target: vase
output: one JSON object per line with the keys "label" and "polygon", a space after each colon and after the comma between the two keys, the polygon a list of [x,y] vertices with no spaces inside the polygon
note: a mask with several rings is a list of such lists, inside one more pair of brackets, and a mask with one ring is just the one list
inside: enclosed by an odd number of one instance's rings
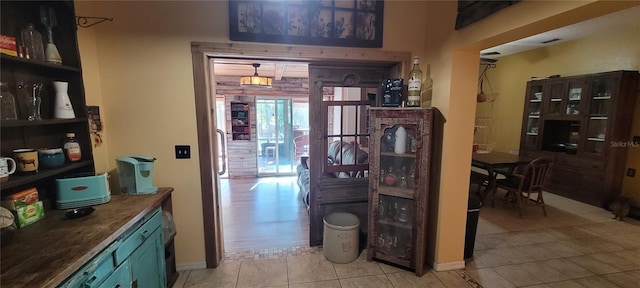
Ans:
{"label": "vase", "polygon": [[68,119],[75,118],[75,114],[67,91],[68,87],[68,82],[54,81],[53,86],[55,91],[55,95],[54,118],[61,119]]}

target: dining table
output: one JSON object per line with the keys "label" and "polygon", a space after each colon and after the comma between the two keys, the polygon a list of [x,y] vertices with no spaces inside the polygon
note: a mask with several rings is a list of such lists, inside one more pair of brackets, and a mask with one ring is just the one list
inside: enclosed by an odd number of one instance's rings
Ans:
{"label": "dining table", "polygon": [[[496,182],[500,174],[508,174],[513,172],[515,168],[521,165],[529,163],[531,159],[520,155],[495,151],[487,153],[481,153],[473,152],[472,157],[471,178],[477,182],[479,186],[477,192],[479,198],[484,201],[487,193],[496,189]],[[483,185],[487,185],[484,191],[480,191]]]}

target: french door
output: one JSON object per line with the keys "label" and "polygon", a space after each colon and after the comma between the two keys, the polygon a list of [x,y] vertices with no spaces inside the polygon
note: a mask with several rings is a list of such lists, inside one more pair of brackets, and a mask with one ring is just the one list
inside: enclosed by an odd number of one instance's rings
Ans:
{"label": "french door", "polygon": [[293,135],[293,103],[292,99],[280,98],[257,98],[256,103],[257,149],[258,157],[258,176],[292,175],[295,170]]}

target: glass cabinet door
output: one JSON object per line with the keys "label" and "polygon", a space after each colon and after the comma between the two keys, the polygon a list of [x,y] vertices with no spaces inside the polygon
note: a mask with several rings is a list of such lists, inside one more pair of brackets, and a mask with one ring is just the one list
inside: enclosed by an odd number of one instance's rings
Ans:
{"label": "glass cabinet door", "polygon": [[540,122],[540,116],[542,108],[543,85],[532,85],[528,94],[527,102],[527,109],[526,114],[527,116],[526,123],[525,145],[530,149],[535,149],[538,139],[538,134]]}
{"label": "glass cabinet door", "polygon": [[564,115],[578,115],[582,114],[581,108],[582,92],[582,83],[578,82],[569,81],[568,84],[566,99],[567,99],[566,103],[567,103],[565,108]]}
{"label": "glass cabinet door", "polygon": [[416,139],[420,139],[420,135],[416,135],[417,125],[413,124],[403,124],[383,127],[380,139],[379,151],[380,159],[379,163],[380,177],[377,187],[378,196],[378,208],[375,222],[376,228],[375,240],[377,244],[375,248],[376,257],[408,266],[413,261],[412,257],[414,250],[414,214],[416,210],[414,198],[414,192],[418,183],[416,177],[419,173],[417,169],[417,144]]}
{"label": "glass cabinet door", "polygon": [[595,78],[591,84],[591,92],[589,96],[589,113],[587,127],[587,139],[585,147],[585,152],[589,153],[602,154],[607,135],[607,129],[609,117],[608,112],[614,96],[617,83],[617,78]]}
{"label": "glass cabinet door", "polygon": [[548,98],[549,100],[547,108],[547,113],[550,115],[554,114],[556,115],[560,115],[562,111],[562,103],[564,92],[564,87],[563,82],[558,82],[554,83],[550,83],[548,86]]}

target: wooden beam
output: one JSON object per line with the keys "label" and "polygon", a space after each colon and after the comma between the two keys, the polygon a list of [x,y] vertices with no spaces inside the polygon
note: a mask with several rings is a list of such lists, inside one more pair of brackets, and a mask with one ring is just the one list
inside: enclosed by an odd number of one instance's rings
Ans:
{"label": "wooden beam", "polygon": [[278,81],[282,80],[283,74],[284,74],[285,66],[287,64],[281,63],[276,63],[275,67],[274,76],[275,74],[274,80]]}

